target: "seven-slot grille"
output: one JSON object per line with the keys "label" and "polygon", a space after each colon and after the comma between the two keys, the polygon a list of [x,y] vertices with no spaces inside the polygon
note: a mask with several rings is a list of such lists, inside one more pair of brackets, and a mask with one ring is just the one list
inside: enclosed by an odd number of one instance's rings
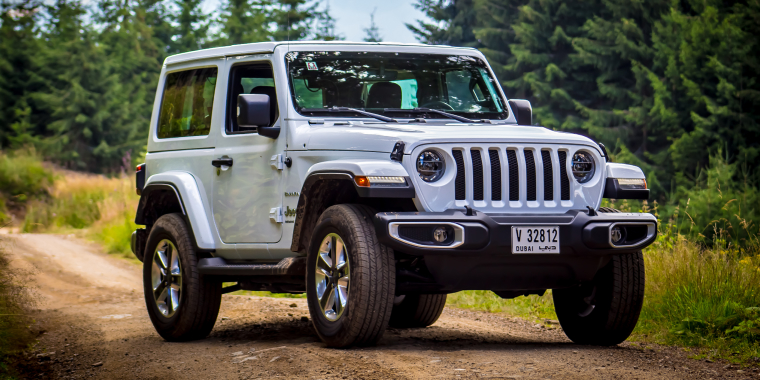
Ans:
{"label": "seven-slot grille", "polygon": [[[566,169],[567,151],[561,150],[524,148],[524,149],[492,147],[488,148],[452,149],[452,155],[456,163],[455,194],[455,200],[464,200],[469,198],[475,201],[501,201],[501,199],[535,201],[539,200],[548,201],[555,201],[555,182],[554,177],[555,169],[559,174],[559,200],[570,200],[570,191],[569,174]],[[490,199],[486,199],[484,190],[486,186],[484,160],[490,162]],[[472,181],[472,194],[467,194],[466,181],[468,177]],[[520,195],[521,181],[525,182],[525,193]],[[502,178],[507,178],[507,186],[502,186]],[[471,160],[465,162],[466,153],[470,156]],[[540,183],[543,190],[538,198]],[[540,165],[542,176],[537,169]]]}

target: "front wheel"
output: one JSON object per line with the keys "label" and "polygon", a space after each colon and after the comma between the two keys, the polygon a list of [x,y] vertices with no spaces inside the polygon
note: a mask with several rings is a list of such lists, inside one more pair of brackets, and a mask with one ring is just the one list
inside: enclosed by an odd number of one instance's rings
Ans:
{"label": "front wheel", "polygon": [[353,345],[371,345],[379,341],[387,327],[392,310],[395,286],[395,269],[393,251],[378,242],[372,222],[372,212],[368,207],[359,205],[337,205],[328,208],[319,218],[313,234],[307,257],[307,301],[314,326],[318,335],[329,347],[345,347]]}
{"label": "front wheel", "polygon": [[602,345],[606,346],[620,344],[629,337],[637,323],[643,303],[645,284],[645,271],[642,251],[636,253],[613,256],[608,264],[598,271],[593,281],[574,288],[552,290],[556,314],[567,337],[577,344]]}

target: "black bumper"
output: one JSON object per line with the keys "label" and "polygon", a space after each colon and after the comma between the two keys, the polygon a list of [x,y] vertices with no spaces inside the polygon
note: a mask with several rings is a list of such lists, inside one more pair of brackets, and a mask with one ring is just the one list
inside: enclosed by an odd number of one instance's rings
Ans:
{"label": "black bumper", "polygon": [[[606,264],[613,255],[634,253],[650,245],[656,239],[657,221],[653,215],[644,213],[603,213],[575,210],[562,214],[486,214],[475,211],[470,217],[462,211],[449,210],[441,213],[406,212],[384,212],[376,214],[374,221],[379,240],[403,256],[418,257],[416,267],[410,266],[406,280],[401,269],[396,292],[451,292],[461,290],[532,290],[573,286],[579,282],[591,280],[597,271]],[[512,253],[512,226],[559,226],[559,253],[536,253],[518,254]],[[452,225],[463,234],[437,245],[430,239],[424,240],[425,233],[401,235],[397,226],[416,222],[421,226]],[[616,245],[611,243],[610,230],[615,225],[627,227],[630,236]]]}

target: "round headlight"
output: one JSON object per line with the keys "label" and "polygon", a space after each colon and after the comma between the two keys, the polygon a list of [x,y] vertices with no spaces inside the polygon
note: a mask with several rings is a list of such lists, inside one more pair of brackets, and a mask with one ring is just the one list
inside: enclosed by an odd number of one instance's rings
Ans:
{"label": "round headlight", "polygon": [[443,175],[445,171],[445,161],[441,154],[432,150],[425,150],[417,157],[416,167],[421,179],[426,182],[434,182],[440,179]]}
{"label": "round headlight", "polygon": [[580,183],[584,183],[589,181],[593,177],[595,170],[595,162],[593,156],[587,152],[580,151],[576,152],[572,158],[572,173],[576,180]]}

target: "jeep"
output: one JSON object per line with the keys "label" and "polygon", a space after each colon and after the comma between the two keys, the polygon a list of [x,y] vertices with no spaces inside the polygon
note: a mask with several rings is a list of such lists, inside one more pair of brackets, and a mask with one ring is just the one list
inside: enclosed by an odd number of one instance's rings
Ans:
{"label": "jeep", "polygon": [[432,325],[441,315],[448,294],[464,290],[490,290],[505,299],[551,291],[559,321],[568,338],[579,344],[614,345],[626,340],[637,323],[644,296],[644,268],[642,250],[656,239],[657,219],[649,213],[623,213],[600,205],[603,199],[648,199],[649,193],[643,172],[638,167],[612,162],[604,146],[586,137],[533,125],[531,104],[525,100],[508,99],[483,54],[476,49],[414,44],[327,42],[263,42],[202,50],[167,57],[163,66],[154,103],[145,161],[136,168],[136,190],[140,198],[134,222],[146,226],[132,233],[132,251],[143,263],[144,293],[149,316],[158,334],[169,342],[206,338],[216,322],[223,293],[242,290],[305,294],[313,326],[327,347],[376,344],[387,328],[418,328]]}

